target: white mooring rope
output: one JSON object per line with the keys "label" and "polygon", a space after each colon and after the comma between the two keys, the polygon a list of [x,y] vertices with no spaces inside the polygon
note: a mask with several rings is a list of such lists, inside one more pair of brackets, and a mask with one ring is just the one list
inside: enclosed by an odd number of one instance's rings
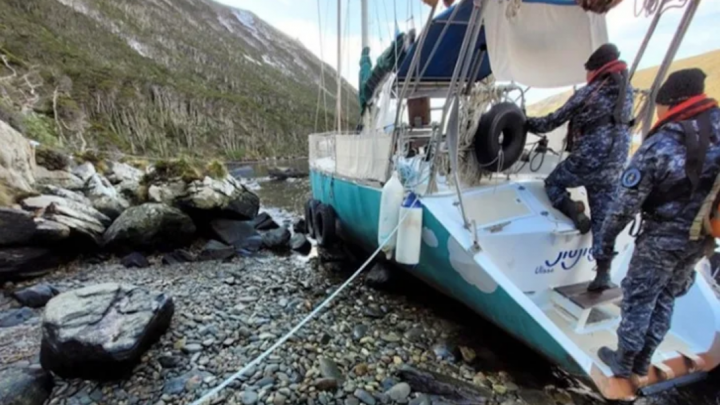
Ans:
{"label": "white mooring rope", "polygon": [[[197,400],[191,403],[191,405],[202,405],[225,388],[231,383],[253,367],[260,363],[273,352],[287,341],[313,318],[358,277],[362,272],[382,250],[397,231],[411,211],[408,211],[398,222],[398,224],[385,240],[363,264],[358,270],[324,301],[319,305],[306,317],[268,349],[223,382]],[[417,200],[417,195],[411,205],[412,206]]]}

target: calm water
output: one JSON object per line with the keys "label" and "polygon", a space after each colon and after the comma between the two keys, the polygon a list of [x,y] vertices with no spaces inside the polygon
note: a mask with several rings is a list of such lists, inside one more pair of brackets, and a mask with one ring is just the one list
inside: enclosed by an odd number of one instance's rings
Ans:
{"label": "calm water", "polygon": [[[487,365],[493,369],[503,369],[510,373],[521,386],[540,389],[548,384],[557,384],[561,382],[552,365],[522,344],[455,301],[432,291],[427,287],[413,280],[406,280],[388,293],[401,294],[415,300],[418,305],[428,305],[448,319],[463,325],[463,335],[469,345],[480,347],[495,359]],[[268,169],[276,166],[289,167],[305,172],[309,171],[307,161],[303,160],[296,161],[259,163],[245,166],[244,170],[252,170],[252,177],[256,180],[259,187],[256,191],[260,197],[264,208],[280,219],[288,219],[302,215],[305,201],[309,198],[310,187],[308,178],[272,181],[268,175]],[[707,380],[684,388],[671,390],[654,397],[641,399],[638,403],[657,405],[720,405],[720,370],[716,370]],[[589,404],[600,403],[588,397],[583,403]]]}

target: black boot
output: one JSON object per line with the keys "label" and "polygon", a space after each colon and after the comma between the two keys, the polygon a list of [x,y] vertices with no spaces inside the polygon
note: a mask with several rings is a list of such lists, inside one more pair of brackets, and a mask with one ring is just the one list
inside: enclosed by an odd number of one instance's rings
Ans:
{"label": "black boot", "polygon": [[581,234],[585,234],[589,232],[591,228],[591,222],[589,218],[583,212],[578,209],[578,203],[574,201],[567,195],[556,208],[571,219],[575,226],[580,232]]}
{"label": "black boot", "polygon": [[610,272],[611,262],[603,260],[601,261],[597,261],[596,274],[595,278],[588,287],[588,291],[600,293],[601,292],[610,289],[612,286],[610,276]]}
{"label": "black boot", "polygon": [[635,357],[632,372],[640,377],[644,377],[648,375],[650,366],[652,361],[653,351],[645,348]]}
{"label": "black boot", "polygon": [[627,352],[619,348],[616,352],[607,347],[602,347],[598,352],[598,356],[605,364],[609,366],[616,377],[629,379],[630,378],[635,356],[633,353]]}

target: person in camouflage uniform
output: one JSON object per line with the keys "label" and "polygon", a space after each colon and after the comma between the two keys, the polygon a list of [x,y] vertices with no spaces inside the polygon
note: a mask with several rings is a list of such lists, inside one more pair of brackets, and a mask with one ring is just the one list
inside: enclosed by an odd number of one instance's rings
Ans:
{"label": "person in camouflage uniform", "polygon": [[[546,191],[553,206],[568,216],[583,235],[592,229],[593,241],[597,240],[618,180],[627,160],[631,138],[628,125],[633,111],[633,91],[627,80],[627,65],[619,59],[619,52],[615,46],[607,43],[594,52],[585,65],[588,75],[588,85],[577,91],[564,106],[548,116],[537,118],[528,118],[526,126],[529,132],[540,134],[549,132],[569,121],[568,128],[568,143],[571,154],[557,166],[545,180]],[[590,291],[601,291],[610,287],[610,261],[598,261],[596,278],[589,286]],[[578,204],[571,199],[567,189],[581,186],[586,188],[591,214],[591,220],[578,208]]]}
{"label": "person in camouflage uniform", "polygon": [[720,171],[720,112],[716,101],[703,96],[705,75],[700,69],[689,69],[673,73],[658,91],[657,98],[659,122],[648,135],[622,175],[616,197],[604,223],[595,257],[599,260],[612,260],[616,237],[638,213],[642,213],[642,224],[628,272],[623,282],[622,320],[618,330],[618,350],[614,351],[606,347],[600,349],[599,356],[612,370],[616,376],[627,378],[632,372],[640,376],[647,375],[653,354],[669,330],[675,299],[687,293],[695,278],[694,266],[714,245],[714,239],[701,233],[691,241],[691,228]]}

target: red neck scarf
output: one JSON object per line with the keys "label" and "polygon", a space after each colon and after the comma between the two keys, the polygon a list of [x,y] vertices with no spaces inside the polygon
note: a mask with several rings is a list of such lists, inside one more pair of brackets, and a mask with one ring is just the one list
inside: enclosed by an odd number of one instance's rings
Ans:
{"label": "red neck scarf", "polygon": [[616,60],[606,64],[598,69],[592,71],[588,79],[588,84],[589,84],[602,77],[606,75],[606,74],[619,73],[627,69],[627,65],[624,61]]}
{"label": "red neck scarf", "polygon": [[716,100],[709,98],[704,94],[695,96],[669,109],[664,115],[660,117],[657,123],[653,127],[649,134],[653,134],[664,125],[671,122],[681,122],[692,118],[704,112],[713,108],[718,107],[718,103]]}

